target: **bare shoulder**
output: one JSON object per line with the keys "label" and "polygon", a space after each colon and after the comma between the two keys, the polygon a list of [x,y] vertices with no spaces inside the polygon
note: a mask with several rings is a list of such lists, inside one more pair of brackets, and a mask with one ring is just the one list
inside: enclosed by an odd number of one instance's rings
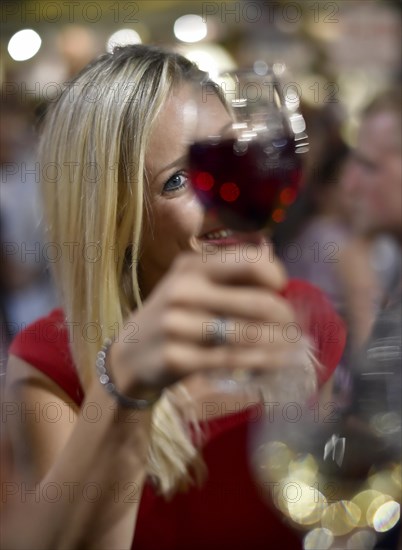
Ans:
{"label": "bare shoulder", "polygon": [[63,390],[47,376],[28,363],[17,357],[11,355],[8,362],[4,394],[3,406],[4,418],[16,465],[28,477],[37,481],[43,477],[50,468],[58,454],[64,446],[71,434],[76,422],[79,408]]}
{"label": "bare shoulder", "polygon": [[23,394],[26,396],[36,394],[40,389],[42,393],[47,393],[49,398],[61,400],[73,410],[78,411],[79,409],[78,405],[74,403],[64,390],[55,382],[50,378],[32,365],[18,357],[10,355],[7,367],[5,386],[5,398],[17,398]]}

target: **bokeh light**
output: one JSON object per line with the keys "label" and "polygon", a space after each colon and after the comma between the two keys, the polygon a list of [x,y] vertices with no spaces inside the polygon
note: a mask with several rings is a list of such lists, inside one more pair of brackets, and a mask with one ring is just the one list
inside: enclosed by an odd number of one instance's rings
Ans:
{"label": "bokeh light", "polygon": [[8,44],[8,51],[11,57],[16,61],[24,61],[30,59],[36,55],[40,48],[42,41],[38,33],[32,29],[23,29],[12,36]]}
{"label": "bokeh light", "polygon": [[108,38],[106,48],[110,54],[116,46],[122,46],[132,44],[141,44],[142,42],[140,35],[136,31],[132,29],[120,29],[114,33]]}
{"label": "bokeh light", "polygon": [[201,16],[192,14],[188,14],[178,18],[174,24],[174,34],[177,39],[183,42],[192,43],[197,42],[203,39],[207,36],[207,24],[203,20]]}

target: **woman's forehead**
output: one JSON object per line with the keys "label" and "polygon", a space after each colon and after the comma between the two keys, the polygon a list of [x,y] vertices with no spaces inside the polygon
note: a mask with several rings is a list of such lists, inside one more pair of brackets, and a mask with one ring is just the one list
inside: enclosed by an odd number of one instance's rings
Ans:
{"label": "woman's forehead", "polygon": [[[210,94],[204,97],[200,93],[197,97],[190,86],[184,86],[173,90],[162,109],[153,127],[146,155],[146,166],[149,173],[155,177],[159,168],[186,154],[189,145],[192,141],[205,139],[210,135],[216,135],[230,120],[227,112],[216,94]],[[194,119],[194,110],[190,113],[195,101],[198,117]]]}

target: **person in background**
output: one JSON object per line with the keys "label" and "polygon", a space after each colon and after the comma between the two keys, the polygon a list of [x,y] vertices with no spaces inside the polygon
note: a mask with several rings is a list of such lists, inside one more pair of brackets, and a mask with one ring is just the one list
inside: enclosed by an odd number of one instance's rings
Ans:
{"label": "person in background", "polygon": [[[373,235],[384,234],[392,238],[397,245],[397,267],[394,278],[390,281],[368,337],[353,364],[355,406],[364,407],[372,413],[376,411],[394,413],[399,420],[399,432],[394,433],[397,442],[401,445],[400,419],[402,414],[401,398],[402,390],[401,378],[402,370],[402,279],[400,267],[402,239],[402,117],[401,88],[395,88],[381,94],[368,105],[363,114],[356,147],[350,161],[348,178],[344,181],[351,198],[358,203],[359,221],[363,229]],[[401,548],[402,544],[400,521],[377,547],[383,550]],[[366,376],[371,372],[372,376]]]}
{"label": "person in background", "polygon": [[289,212],[287,220],[278,229],[274,236],[274,242],[290,276],[305,279],[320,287],[327,295],[338,312],[348,325],[348,341],[341,363],[334,376],[335,388],[340,402],[349,403],[351,388],[351,366],[355,354],[367,340],[384,296],[393,280],[398,276],[398,251],[393,237],[370,228],[366,213],[362,216],[362,192],[354,192],[357,168],[355,156],[341,138],[341,116],[332,104],[320,109],[305,109],[306,124],[310,140],[310,151],[305,173],[305,184],[299,198]]}
{"label": "person in background", "polygon": [[353,343],[353,351],[358,353],[366,342],[371,332],[375,318],[390,294],[394,293],[399,283],[401,275],[400,238],[402,229],[398,215],[401,197],[400,150],[400,134],[398,137],[398,119],[400,119],[400,99],[398,90],[391,90],[384,93],[371,103],[362,114],[362,121],[356,146],[344,168],[341,180],[341,184],[355,230],[346,246],[343,248],[337,268],[345,293],[345,302],[350,338]]}
{"label": "person in background", "polygon": [[54,308],[59,302],[49,271],[47,249],[51,260],[51,248],[44,248],[44,232],[39,192],[40,168],[34,151],[35,147],[34,118],[31,105],[25,105],[9,100],[2,103],[2,114],[0,121],[0,233],[1,259],[0,284],[0,304],[3,320],[1,328],[1,337],[5,347],[4,354],[6,354],[7,344],[14,334]]}

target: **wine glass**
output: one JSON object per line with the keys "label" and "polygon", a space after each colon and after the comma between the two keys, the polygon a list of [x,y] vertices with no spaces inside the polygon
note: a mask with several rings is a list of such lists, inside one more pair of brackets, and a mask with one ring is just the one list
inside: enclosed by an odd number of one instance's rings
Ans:
{"label": "wine glass", "polygon": [[[259,62],[252,68],[223,72],[212,80],[206,73],[204,79],[195,79],[192,88],[192,100],[187,103],[184,109],[189,147],[188,162],[191,182],[196,195],[206,211],[218,220],[224,231],[224,237],[217,236],[207,241],[209,245],[222,246],[238,242],[245,243],[261,244],[261,235],[265,235],[286,218],[286,208],[296,200],[302,177],[302,157],[308,150],[308,141],[304,119],[298,110],[298,99],[285,93],[289,88],[285,83],[285,67],[279,64],[269,65]],[[262,378],[255,374],[251,377],[243,372],[230,371],[210,374],[224,390],[248,389],[253,390],[264,384]],[[215,325],[221,339],[233,329],[228,321],[216,319]],[[212,131],[207,123],[220,116],[223,121],[218,131],[215,123]],[[299,365],[303,350],[297,349],[292,360]],[[226,112],[226,117],[222,118],[222,112]]]}
{"label": "wine glass", "polygon": [[[302,168],[301,155],[309,150],[304,119],[298,111],[298,101],[285,94],[288,89],[283,78],[284,70],[282,65],[264,65],[256,69],[245,69],[223,72],[213,81],[206,79],[200,86],[201,100],[193,111],[194,124],[200,127],[205,116],[205,107],[219,97],[229,115],[228,122],[218,134],[206,136],[192,143],[189,150],[189,165],[192,184],[196,194],[207,211],[214,211],[224,226],[234,232],[249,233],[268,230],[285,219],[287,207],[295,200],[300,187]],[[193,135],[201,135],[198,130]]]}
{"label": "wine glass", "polygon": [[268,503],[283,517],[289,526],[301,534],[304,550],[328,549],[371,550],[399,522],[401,498],[401,368],[395,361],[395,351],[400,345],[400,337],[395,337],[395,345],[388,339],[387,346],[377,349],[381,356],[368,360],[366,356],[354,366],[355,374],[354,387],[349,406],[342,408],[333,397],[325,399],[310,399],[308,403],[275,400],[276,406],[266,403],[271,409],[262,423],[254,426],[250,444],[251,461],[257,482]]}

